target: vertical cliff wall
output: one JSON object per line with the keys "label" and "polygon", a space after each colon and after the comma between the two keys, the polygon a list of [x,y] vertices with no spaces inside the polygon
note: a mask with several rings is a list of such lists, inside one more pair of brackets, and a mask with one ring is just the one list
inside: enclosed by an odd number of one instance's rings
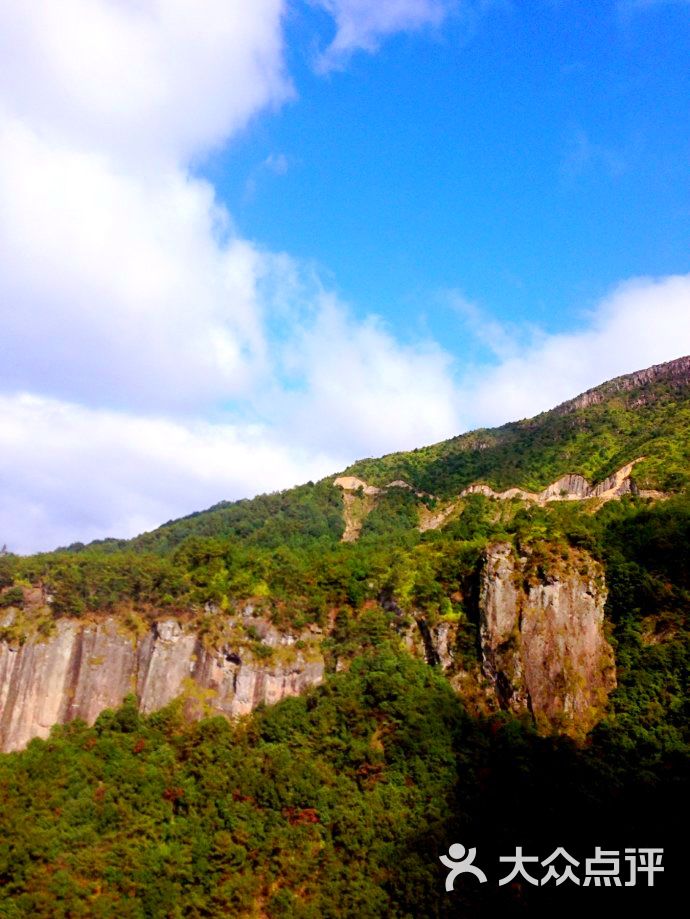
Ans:
{"label": "vertical cliff wall", "polygon": [[539,729],[544,733],[561,732],[580,737],[591,729],[603,715],[609,693],[616,685],[614,655],[604,631],[605,582],[601,566],[585,552],[570,550],[566,557],[557,554],[517,557],[510,543],[498,543],[489,548],[481,577],[480,598],[480,636],[483,672],[494,688],[501,705],[516,713],[531,712]]}
{"label": "vertical cliff wall", "polygon": [[[261,702],[272,704],[321,682],[325,673],[319,634],[280,631],[250,608],[233,618],[216,612],[224,639],[211,648],[194,632],[172,619],[162,619],[138,636],[126,632],[114,617],[96,621],[58,620],[50,637],[0,642],[0,751],[19,750],[34,737],[46,737],[53,725],[79,718],[92,724],[102,710],[119,706],[126,694],[135,693],[143,713],[154,712],[182,695],[190,719],[218,712],[230,717],[248,713]],[[401,634],[410,651],[441,667],[472,711],[487,712],[500,706],[517,714],[531,713],[540,732],[584,736],[602,717],[610,691],[615,687],[614,655],[604,631],[605,584],[602,567],[583,551],[570,550],[564,555],[542,547],[518,557],[510,543],[498,543],[488,548],[479,577],[478,655],[472,651],[471,622],[430,621],[420,612]],[[459,651],[464,628],[464,651]]]}
{"label": "vertical cliff wall", "polygon": [[261,702],[272,703],[301,692],[323,680],[324,662],[312,647],[308,652],[294,649],[295,637],[277,632],[270,624],[256,619],[252,628],[261,633],[262,643],[270,657],[261,658],[242,648],[224,647],[221,651],[207,649],[196,634],[185,632],[177,620],[160,620],[140,639],[123,633],[114,618],[86,624],[73,620],[58,620],[53,635],[46,640],[31,639],[23,644],[0,642],[0,749],[5,752],[22,748],[34,737],[47,737],[53,725],[79,718],[92,724],[102,710],[119,706],[128,693],[136,693],[145,714],[161,708],[179,696],[184,696],[190,718],[216,712],[232,716],[248,713]]}

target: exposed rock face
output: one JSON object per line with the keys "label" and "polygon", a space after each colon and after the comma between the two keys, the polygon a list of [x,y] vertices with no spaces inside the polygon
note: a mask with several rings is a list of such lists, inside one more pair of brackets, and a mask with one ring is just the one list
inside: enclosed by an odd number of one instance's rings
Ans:
{"label": "exposed rock face", "polygon": [[419,507],[419,531],[422,532],[438,529],[444,525],[455,511],[461,506],[460,501],[455,501],[442,508],[434,512],[428,509],[422,504]]}
{"label": "exposed rock face", "polygon": [[382,489],[369,485],[359,478],[352,476],[342,476],[334,480],[334,486],[342,488],[344,492],[355,491],[360,491],[367,495],[375,496],[379,494]]}
{"label": "exposed rock face", "polygon": [[[652,384],[662,381],[672,386],[686,386],[690,380],[690,356],[685,356],[675,360],[618,377],[592,389],[558,406],[553,411],[560,414],[568,414],[580,409],[603,402],[608,397],[616,393],[628,392],[634,389],[643,388],[648,384]],[[644,393],[639,403],[644,404]]]}
{"label": "exposed rock face", "polygon": [[[354,476],[340,476],[334,480],[333,484],[342,490],[343,504],[344,531],[341,538],[341,542],[354,542],[359,538],[365,519],[376,506],[378,497],[391,489],[399,488],[410,491],[415,491],[416,497],[426,497],[426,493],[416,490],[408,483],[400,479],[393,481],[381,488],[368,484],[364,481]],[[420,522],[420,530],[434,529],[441,525],[454,508],[452,507],[436,518],[431,518],[429,514],[425,514]]]}
{"label": "exposed rock face", "polygon": [[342,538],[342,542],[355,542],[359,537],[365,520],[376,504],[376,497],[380,494],[381,490],[353,476],[342,476],[334,480],[334,485],[342,489],[343,496],[344,530]]}
{"label": "exposed rock face", "polygon": [[501,705],[517,713],[530,711],[539,729],[545,733],[560,732],[582,737],[601,718],[609,693],[616,686],[614,656],[603,630],[606,593],[601,567],[585,553],[572,551],[568,559],[551,557],[546,564],[528,558],[516,559],[511,544],[499,543],[488,550],[480,587],[480,637],[484,673],[494,686]]}
{"label": "exposed rock face", "polygon": [[[218,712],[231,717],[247,713],[262,702],[271,703],[299,693],[323,680],[324,664],[320,655],[291,651],[278,662],[256,659],[242,651],[226,648],[221,651],[207,650],[195,634],[185,632],[176,620],[161,620],[139,641],[119,631],[116,621],[107,619],[96,624],[85,624],[72,620],[57,621],[55,634],[45,641],[30,640],[19,647],[0,642],[0,750],[7,751],[22,749],[31,738],[48,736],[51,726],[78,718],[92,724],[103,709],[119,706],[127,694],[134,691],[145,714],[161,708],[176,698],[183,695],[190,718]],[[294,637],[280,634],[270,624],[257,619],[255,628],[268,648],[294,643]]]}
{"label": "exposed rock face", "polygon": [[[128,693],[136,693],[142,713],[151,713],[181,696],[190,719],[219,712],[231,718],[249,712],[262,702],[272,704],[322,682],[325,664],[318,648],[321,636],[312,631],[300,634],[278,629],[249,605],[242,613],[216,620],[228,626],[214,651],[172,617],[160,620],[136,639],[113,618],[93,622],[59,619],[50,638],[0,643],[0,751],[20,750],[32,737],[46,737],[53,725],[79,718],[92,724],[102,710],[119,706]],[[420,612],[399,631],[410,652],[441,668],[472,710],[485,713],[503,707],[518,714],[530,712],[542,733],[560,732],[581,738],[601,717],[615,681],[614,654],[605,637],[603,610],[606,594],[601,566],[584,552],[571,550],[567,558],[539,548],[519,559],[509,543],[496,543],[487,551],[479,588],[479,640],[482,664],[467,647],[468,620],[429,620]],[[251,635],[250,645],[232,636]]]}
{"label": "exposed rock face", "polygon": [[633,467],[644,458],[639,458],[622,467],[610,476],[595,486],[591,485],[584,477],[578,474],[566,474],[538,493],[530,492],[514,487],[502,492],[497,492],[486,484],[478,483],[469,486],[461,492],[461,496],[472,494],[479,494],[503,500],[518,498],[543,505],[552,501],[586,500],[590,498],[598,498],[603,501],[614,500],[631,493],[652,497],[660,496],[662,493],[640,492],[631,477]]}
{"label": "exposed rock face", "polygon": [[[596,485],[592,485],[581,474],[571,473],[562,476],[537,494],[515,486],[499,493],[483,482],[473,483],[460,492],[460,498],[474,494],[502,500],[518,499],[543,505],[553,501],[581,501],[595,498],[602,502],[619,499],[626,494],[634,494],[657,499],[665,497],[662,492],[638,489],[632,477],[633,468],[645,457],[639,457],[621,468]],[[359,538],[365,519],[374,508],[380,495],[391,488],[403,488],[414,491],[409,484],[399,479],[380,489],[352,476],[345,476],[335,479],[334,485],[342,489],[344,522],[343,542],[354,542]],[[422,532],[442,527],[462,504],[458,499],[435,511],[430,510],[421,503],[418,508],[419,520],[418,529]],[[416,490],[417,497],[435,497]]]}

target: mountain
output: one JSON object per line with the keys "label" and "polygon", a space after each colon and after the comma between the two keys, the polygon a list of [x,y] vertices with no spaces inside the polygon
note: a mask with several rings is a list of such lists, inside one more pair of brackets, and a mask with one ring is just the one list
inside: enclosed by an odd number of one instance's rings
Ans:
{"label": "mountain", "polygon": [[635,473],[642,488],[677,490],[688,483],[688,443],[682,436],[690,418],[690,357],[683,358],[611,380],[547,412],[494,429],[474,431],[427,448],[356,463],[345,471],[377,485],[401,478],[414,487],[447,498],[477,481],[484,481],[498,490],[516,487],[538,492],[563,474],[577,473],[597,483],[628,463],[644,456]]}
{"label": "mountain", "polygon": [[[657,908],[682,875],[674,835],[684,829],[690,758],[688,687],[690,660],[690,357],[610,381],[534,418],[460,436],[426,448],[362,461],[322,481],[246,501],[224,502],[131,540],[110,540],[25,558],[0,555],[0,746],[11,753],[0,755],[0,914],[12,916],[357,916],[536,915],[563,908],[561,887],[497,882],[501,859],[520,845],[544,859],[560,845],[578,859],[581,874],[595,844],[616,851],[632,846],[664,847],[665,871],[653,890],[639,885],[604,892]],[[446,892],[440,858],[455,841],[476,848],[491,882]]]}
{"label": "mountain", "polygon": [[670,494],[681,492],[690,482],[690,356],[613,379],[549,411],[531,418],[492,429],[477,430],[428,447],[357,462],[334,476],[287,491],[236,502],[221,502],[212,508],[166,524],[131,541],[105,540],[104,547],[167,552],[191,535],[212,536],[234,536],[253,545],[273,546],[342,538],[345,526],[340,497],[330,485],[339,479],[354,478],[371,487],[384,488],[396,482],[411,486],[412,492],[422,492],[426,508],[452,500],[468,488],[480,482],[499,492],[514,488],[537,494],[563,477],[577,474],[596,486],[634,462],[634,480],[637,490]]}

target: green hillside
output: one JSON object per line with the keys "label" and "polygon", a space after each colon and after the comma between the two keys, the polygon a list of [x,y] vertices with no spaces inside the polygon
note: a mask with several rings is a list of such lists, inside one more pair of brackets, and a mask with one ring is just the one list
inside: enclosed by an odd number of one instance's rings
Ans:
{"label": "green hillside", "polygon": [[[397,593],[399,605],[433,614],[452,611],[462,570],[475,564],[482,547],[491,539],[562,541],[586,546],[603,558],[612,522],[645,515],[649,500],[630,495],[593,513],[586,502],[557,502],[541,507],[519,501],[499,502],[477,495],[468,496],[441,529],[421,533],[417,527],[419,504],[433,505],[434,499],[419,499],[412,490],[397,488],[382,492],[365,520],[358,543],[343,544],[343,495],[330,478],[282,492],[235,502],[224,502],[128,541],[109,540],[26,558],[0,557],[0,586],[41,584],[55,596],[43,627],[49,629],[51,617],[117,610],[132,603],[150,617],[163,608],[203,618],[202,610],[208,603],[224,607],[252,598],[280,620],[324,622],[341,604],[355,610],[364,602],[378,602],[383,593]],[[498,488],[519,484],[537,490],[566,472],[580,472],[595,482],[627,461],[646,456],[634,469],[635,482],[678,496],[677,513],[683,515],[690,465],[690,358],[615,380],[536,418],[485,432],[475,432],[417,451],[361,461],[347,471],[379,486],[399,478],[430,492],[455,496],[464,486],[482,479]],[[12,629],[23,628],[20,615]]]}
{"label": "green hillside", "polygon": [[[653,747],[632,748],[624,732],[603,728],[584,752],[564,740],[542,739],[514,719],[471,719],[443,679],[432,668],[403,656],[375,636],[349,673],[336,675],[306,697],[288,700],[234,727],[218,717],[189,727],[175,707],[142,719],[131,702],[116,712],[105,712],[91,729],[80,723],[55,730],[49,742],[33,741],[25,752],[0,758],[0,915],[38,919],[256,917],[275,919],[400,919],[501,916],[601,915],[610,908],[633,914],[671,910],[671,891],[680,892],[683,850],[664,852],[665,873],[654,886],[607,890],[496,884],[509,870],[498,861],[523,845],[525,854],[546,856],[561,846],[583,863],[598,844],[607,849],[660,844],[684,834],[683,796],[688,790],[678,749],[656,757]],[[445,894],[439,857],[454,839],[473,843],[489,884],[458,884],[454,894]],[[546,870],[532,866],[539,878]],[[665,833],[659,838],[660,814]]]}
{"label": "green hillside", "polygon": [[[50,638],[60,617],[95,622],[108,613],[129,635],[141,634],[162,616],[178,618],[210,647],[223,646],[222,621],[247,604],[280,629],[312,627],[320,634],[327,675],[322,686],[229,724],[219,717],[189,725],[179,703],[144,719],[131,698],[118,712],[105,711],[91,727],[78,723],[54,728],[49,740],[33,740],[25,751],[0,757],[0,917],[241,917],[252,918],[528,916],[657,908],[681,885],[683,848],[673,848],[686,825],[690,754],[690,361],[685,359],[609,383],[534,419],[470,434],[424,449],[357,463],[346,472],[381,487],[398,478],[439,498],[454,497],[473,481],[538,490],[569,471],[596,481],[643,455],[634,472],[636,484],[666,493],[658,499],[631,493],[603,504],[587,501],[538,503],[468,495],[442,527],[419,532],[419,505],[436,501],[396,487],[378,495],[356,542],[343,542],[343,492],[328,479],[277,494],[216,506],[129,541],[111,540],[30,557],[0,556],[0,637],[12,648]],[[530,719],[487,708],[480,684],[469,679],[480,670],[479,576],[488,546],[500,540],[513,548],[549,586],[548,566],[593,556],[607,586],[604,629],[615,653],[617,684],[599,724],[584,738],[538,737]],[[568,889],[496,884],[499,859],[520,845],[544,857],[561,845],[583,860],[595,847],[665,846],[665,871],[656,888]],[[477,846],[483,862],[494,863],[492,883],[446,896],[438,858],[454,840]],[[420,630],[453,626],[456,673],[469,675],[454,691],[434,659],[413,658],[402,637],[417,624]],[[243,651],[269,666],[273,654],[250,630],[241,638]]]}
{"label": "green hillside", "polygon": [[345,471],[379,486],[400,478],[417,488],[441,497],[452,497],[474,482],[486,482],[498,491],[517,486],[536,493],[566,473],[579,473],[595,484],[633,460],[645,458],[635,469],[635,479],[641,488],[676,492],[690,483],[690,361],[689,357],[611,381],[559,407],[526,420],[510,423],[498,428],[478,430],[429,447],[355,463]]}
{"label": "green hillside", "polygon": [[[537,492],[566,473],[579,473],[595,484],[627,463],[645,457],[634,469],[637,486],[677,494],[690,483],[690,357],[613,380],[570,402],[535,417],[496,428],[474,431],[434,445],[355,463],[341,473],[359,477],[371,485],[382,486],[399,479],[438,498],[453,498],[472,483],[483,482],[500,491],[514,486]],[[252,545],[274,547],[281,545],[297,546],[316,541],[324,543],[340,540],[343,530],[340,492],[332,487],[334,476],[320,482],[249,500],[221,503],[207,510],[170,523],[130,541],[106,541],[102,548],[130,547],[135,550],[167,552],[189,536],[232,536]]]}

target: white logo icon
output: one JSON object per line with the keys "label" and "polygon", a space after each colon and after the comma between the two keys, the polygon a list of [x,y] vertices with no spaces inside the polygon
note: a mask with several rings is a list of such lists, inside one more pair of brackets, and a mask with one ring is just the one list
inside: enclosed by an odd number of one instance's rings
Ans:
{"label": "white logo icon", "polygon": [[476,848],[471,848],[467,851],[462,844],[454,843],[449,848],[448,855],[443,855],[439,857],[443,865],[450,869],[450,871],[446,879],[445,888],[448,893],[453,890],[456,877],[460,874],[465,873],[470,873],[474,875],[479,879],[480,883],[486,882],[487,878],[484,872],[480,869],[472,864],[476,855]]}

